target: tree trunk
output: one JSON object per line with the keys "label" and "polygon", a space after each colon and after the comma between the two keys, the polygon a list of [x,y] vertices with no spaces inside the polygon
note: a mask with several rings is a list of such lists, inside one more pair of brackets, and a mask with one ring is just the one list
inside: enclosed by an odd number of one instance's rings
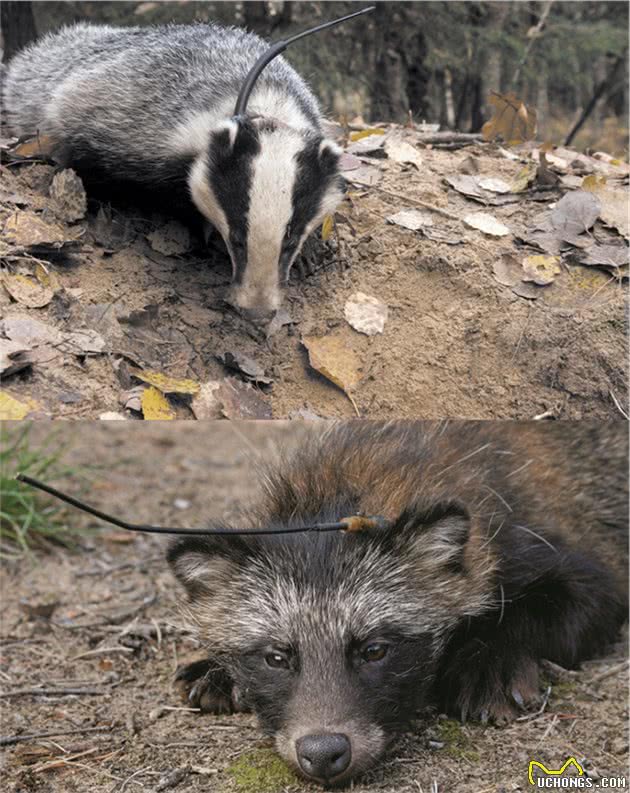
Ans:
{"label": "tree trunk", "polygon": [[17,52],[36,39],[37,34],[33,14],[31,2],[20,2],[13,0],[1,0],[0,5],[0,26],[2,35],[3,51],[3,61],[7,61]]}

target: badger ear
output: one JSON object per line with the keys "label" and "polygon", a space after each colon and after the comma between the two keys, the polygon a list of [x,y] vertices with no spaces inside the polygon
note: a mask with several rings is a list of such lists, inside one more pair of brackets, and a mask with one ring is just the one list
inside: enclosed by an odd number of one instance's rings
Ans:
{"label": "badger ear", "polygon": [[454,573],[462,574],[466,572],[466,550],[471,534],[471,520],[467,509],[461,504],[454,502],[441,502],[427,509],[411,508],[401,515],[393,530],[399,548],[403,548],[405,554],[409,554],[412,563],[419,564],[422,568],[431,567],[435,570],[445,568]]}
{"label": "badger ear", "polygon": [[248,118],[235,117],[224,121],[211,132],[210,151],[213,158],[219,160],[231,157],[254,156],[260,149],[259,134],[257,128]]}
{"label": "badger ear", "polygon": [[223,123],[213,130],[211,138],[212,140],[212,150],[224,156],[229,156],[234,148],[239,129],[239,122],[235,119],[227,119]]}
{"label": "badger ear", "polygon": [[175,576],[185,588],[190,598],[194,599],[201,595],[211,595],[222,587],[228,584],[247,556],[247,549],[241,537],[201,536],[190,536],[181,537],[172,542],[167,553],[167,560]]}
{"label": "badger ear", "polygon": [[336,171],[342,151],[342,150],[333,140],[323,138],[321,141],[318,148],[318,156],[320,164],[323,170],[331,172]]}

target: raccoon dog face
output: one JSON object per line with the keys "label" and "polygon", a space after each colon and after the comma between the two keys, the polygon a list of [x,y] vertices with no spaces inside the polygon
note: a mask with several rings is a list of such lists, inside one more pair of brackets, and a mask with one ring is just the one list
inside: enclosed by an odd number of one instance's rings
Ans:
{"label": "raccoon dog face", "polygon": [[230,254],[233,272],[232,302],[253,319],[265,319],[281,305],[281,285],[287,281],[291,266],[307,236],[322,223],[325,216],[333,211],[343,196],[344,183],[338,172],[339,150],[335,144],[312,132],[298,131],[279,122],[258,118],[232,119],[211,133],[209,147],[205,156],[198,159],[191,172],[190,187],[193,200],[200,211],[222,235]]}
{"label": "raccoon dog face", "polygon": [[425,701],[442,648],[451,627],[463,616],[461,602],[469,609],[482,609],[484,600],[475,578],[463,570],[463,555],[469,529],[467,517],[454,507],[426,519],[403,517],[387,536],[349,535],[289,535],[282,538],[185,538],[172,545],[169,558],[174,570],[191,595],[189,614],[211,659],[231,676],[240,700],[256,712],[264,729],[274,736],[278,752],[303,776],[326,785],[341,784],[370,767],[383,753],[391,739]]}

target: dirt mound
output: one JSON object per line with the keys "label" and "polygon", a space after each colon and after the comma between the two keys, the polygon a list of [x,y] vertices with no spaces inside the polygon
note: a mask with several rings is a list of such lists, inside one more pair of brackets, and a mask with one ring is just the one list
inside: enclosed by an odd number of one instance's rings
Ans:
{"label": "dirt mound", "polygon": [[[627,274],[627,165],[601,155],[593,158],[565,149],[545,153],[528,143],[510,150],[466,136],[432,140],[417,131],[391,126],[347,144],[342,167],[351,186],[329,239],[313,238],[286,290],[285,310],[268,338],[225,307],[222,297],[231,272],[221,241],[212,240],[208,248],[197,233],[162,213],[89,199],[86,214],[79,181],[46,163],[12,158],[1,167],[0,212],[3,287],[0,291],[0,367],[4,372],[4,400],[17,414],[84,419],[114,413],[131,419],[153,414],[144,392],[154,387],[163,417],[312,416],[526,418],[542,415],[564,418],[617,417],[626,404],[626,335],[623,280]],[[352,328],[344,316],[345,303],[358,292],[376,298],[388,308],[383,332],[368,336]],[[314,370],[303,339],[334,337],[334,357]],[[148,370],[167,378],[192,381],[187,390],[136,378],[136,372]],[[221,383],[230,394],[204,400]],[[335,368],[350,373],[350,383],[335,375]]]}

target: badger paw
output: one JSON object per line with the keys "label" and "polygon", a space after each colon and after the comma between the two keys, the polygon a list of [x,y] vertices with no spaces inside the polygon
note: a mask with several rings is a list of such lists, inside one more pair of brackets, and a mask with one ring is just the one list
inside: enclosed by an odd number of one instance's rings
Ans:
{"label": "badger paw", "polygon": [[218,669],[214,663],[207,659],[202,659],[178,668],[175,678],[175,686],[185,703],[190,707],[200,708],[202,712],[218,714],[229,714],[246,709],[238,701],[238,695],[232,680],[224,670]]}

